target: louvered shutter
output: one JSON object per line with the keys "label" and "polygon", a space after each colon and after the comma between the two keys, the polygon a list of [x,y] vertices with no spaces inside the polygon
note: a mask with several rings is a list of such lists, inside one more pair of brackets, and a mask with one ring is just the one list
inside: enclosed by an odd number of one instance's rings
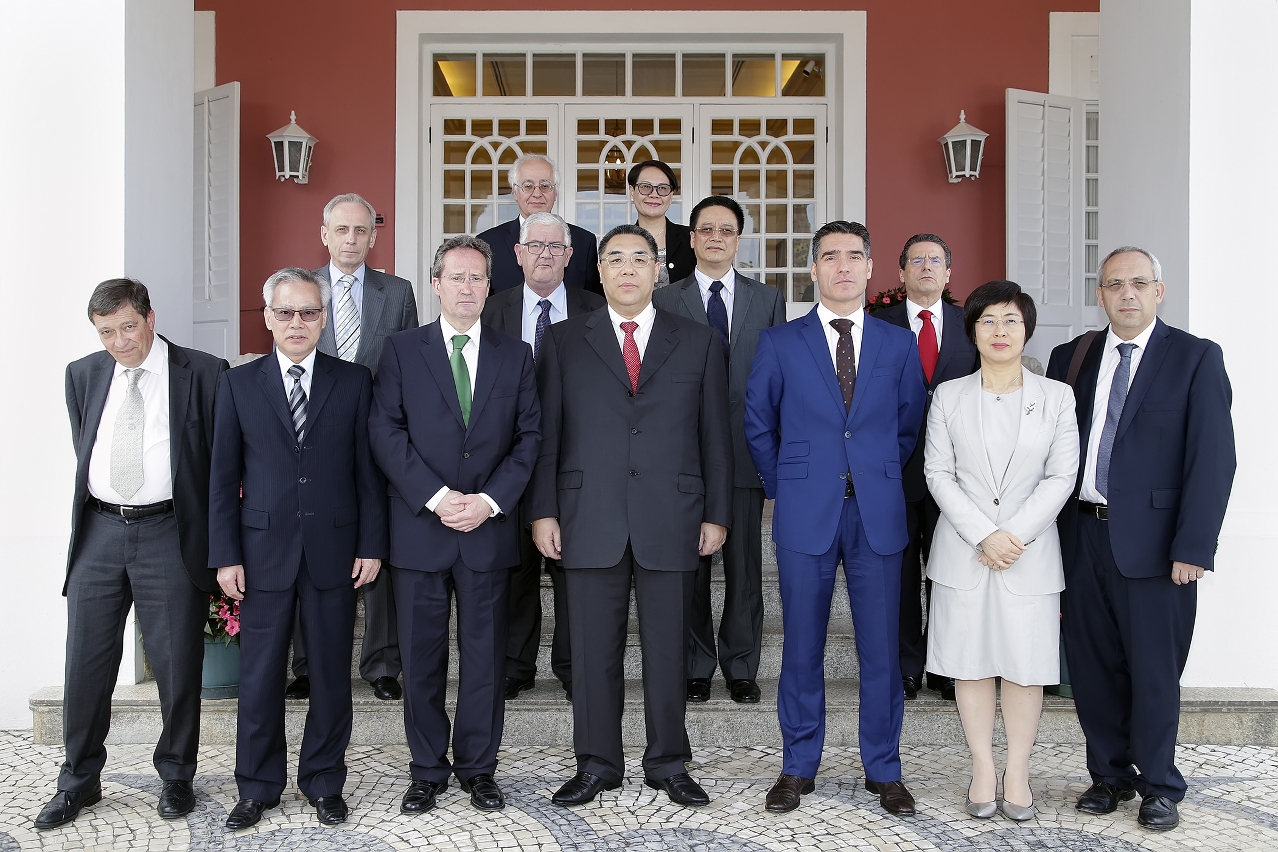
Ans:
{"label": "louvered shutter", "polygon": [[232,360],[239,355],[239,82],[233,82],[194,94],[194,128],[193,339],[195,348]]}

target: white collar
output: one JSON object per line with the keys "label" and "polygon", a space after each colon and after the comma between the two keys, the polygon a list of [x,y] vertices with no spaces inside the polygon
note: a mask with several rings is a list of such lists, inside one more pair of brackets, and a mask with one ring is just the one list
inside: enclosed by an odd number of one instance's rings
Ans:
{"label": "white collar", "polygon": [[609,303],[608,310],[610,320],[615,328],[619,329],[622,322],[632,321],[638,324],[640,330],[647,331],[650,329],[655,321],[656,311],[655,306],[650,302],[639,314],[632,319],[628,320],[615,311],[615,310]]}
{"label": "white collar", "polygon": [[845,316],[838,315],[831,310],[822,303],[818,303],[817,308],[817,314],[823,325],[828,325],[831,320],[838,319],[850,319],[855,327],[863,327],[864,321],[864,309],[862,306],[852,313]]}
{"label": "white collar", "polygon": [[[166,375],[168,367],[168,347],[166,343],[158,334],[154,334],[151,348],[143,362],[139,365],[138,369],[160,376]],[[127,368],[117,361],[113,374],[113,379],[123,373]]]}
{"label": "white collar", "polygon": [[921,306],[907,298],[905,301],[908,316],[911,322],[918,317],[919,313],[924,310],[929,310],[933,317],[941,317],[943,301],[939,296],[934,304],[927,306]]}
{"label": "white collar", "polygon": [[1113,329],[1112,324],[1108,327],[1106,343],[1106,350],[1111,350],[1123,343],[1131,343],[1136,345],[1137,349],[1143,352],[1148,346],[1149,340],[1157,324],[1157,317],[1143,331],[1130,341],[1125,341],[1118,337]]}
{"label": "white collar", "polygon": [[292,359],[285,355],[276,348],[275,353],[282,372],[287,373],[288,369],[296,363],[303,367],[306,375],[314,376],[314,365],[316,358],[316,349],[312,349],[310,353],[300,362],[293,362]]}

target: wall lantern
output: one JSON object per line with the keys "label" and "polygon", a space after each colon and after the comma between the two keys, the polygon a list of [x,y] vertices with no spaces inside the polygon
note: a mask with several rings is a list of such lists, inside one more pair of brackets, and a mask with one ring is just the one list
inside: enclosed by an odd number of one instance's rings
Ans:
{"label": "wall lantern", "polygon": [[307,184],[314,146],[319,142],[296,124],[296,112],[291,112],[289,125],[283,127],[268,135],[272,145],[277,179],[284,181],[292,177],[297,184]]}
{"label": "wall lantern", "polygon": [[961,110],[959,123],[946,134],[938,139],[943,148],[949,183],[958,183],[965,177],[978,178],[984,149],[984,142],[988,134],[966,123],[965,112]]}

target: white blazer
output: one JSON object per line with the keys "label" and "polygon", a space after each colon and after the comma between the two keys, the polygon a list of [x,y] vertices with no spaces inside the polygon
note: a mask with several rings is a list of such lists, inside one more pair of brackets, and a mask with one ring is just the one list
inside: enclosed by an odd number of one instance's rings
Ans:
{"label": "white blazer", "polygon": [[1017,595],[1052,594],[1065,588],[1056,518],[1075,487],[1080,448],[1072,387],[1024,370],[1020,429],[1008,469],[1000,482],[991,469],[983,438],[980,372],[942,383],[935,391],[928,417],[925,454],[925,476],[929,490],[942,512],[933,537],[926,573],[934,581],[955,589],[973,589],[989,569],[979,563],[976,545],[999,528],[1015,536],[1028,547],[1018,560],[1001,574],[1008,590]]}

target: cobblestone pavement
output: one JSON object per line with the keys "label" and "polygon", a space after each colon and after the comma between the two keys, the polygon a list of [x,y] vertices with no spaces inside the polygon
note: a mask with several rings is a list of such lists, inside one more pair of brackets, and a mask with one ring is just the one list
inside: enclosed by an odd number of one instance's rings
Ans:
{"label": "cobblestone pavement", "polygon": [[689,810],[671,805],[664,794],[643,786],[638,753],[628,754],[630,774],[622,787],[579,809],[552,806],[547,798],[571,772],[570,748],[517,747],[503,751],[497,777],[509,801],[500,813],[477,812],[453,782],[433,812],[419,816],[400,815],[397,804],[407,784],[407,749],[403,746],[355,746],[348,752],[350,821],[336,829],[322,828],[294,786],[286,790],[282,807],[267,812],[261,823],[246,832],[227,834],[222,823],[237,797],[233,777],[234,748],[227,746],[202,748],[197,809],[184,820],[165,822],[154,813],[159,786],[147,746],[112,746],[103,782],[104,800],[61,829],[36,833],[31,821],[52,794],[62,754],[59,747],[33,745],[29,731],[0,731],[0,850],[269,850],[367,852],[429,848],[440,850],[675,850],[679,852],[762,852],[766,850],[1009,850],[1226,850],[1244,852],[1278,849],[1278,747],[1183,746],[1177,760],[1190,785],[1179,830],[1151,833],[1136,825],[1136,802],[1124,803],[1113,816],[1095,817],[1076,813],[1072,802],[1087,785],[1081,746],[1039,745],[1032,762],[1038,820],[1019,825],[998,817],[984,822],[968,818],[962,808],[967,778],[967,752],[958,747],[904,749],[905,781],[918,800],[919,815],[906,819],[889,817],[864,789],[856,749],[828,749],[816,789],[791,815],[766,814],[762,801],[781,764],[778,750],[757,748],[699,750],[690,770],[712,797],[710,806]]}

